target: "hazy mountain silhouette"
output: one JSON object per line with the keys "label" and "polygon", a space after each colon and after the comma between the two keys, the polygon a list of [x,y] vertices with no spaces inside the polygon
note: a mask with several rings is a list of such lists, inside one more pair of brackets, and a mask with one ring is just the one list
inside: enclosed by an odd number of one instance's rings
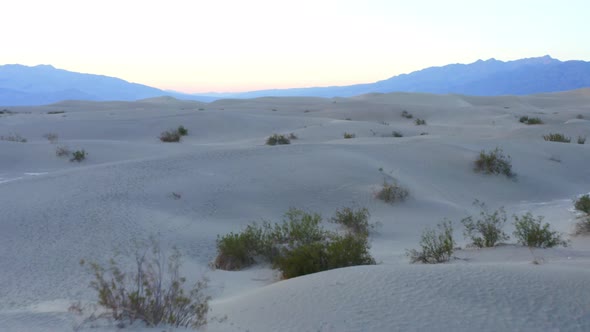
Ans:
{"label": "hazy mountain silhouette", "polygon": [[493,96],[494,95],[520,95],[571,90],[590,86],[590,62],[578,61],[559,61],[548,56],[503,62],[493,59],[476,61],[470,64],[455,64],[439,67],[432,67],[406,74],[399,75],[374,83],[343,86],[266,90],[238,93],[219,93],[204,95],[193,95],[167,91],[106,76],[76,73],[55,68],[49,65],[42,65],[31,67],[19,65],[8,65],[0,66],[0,105],[33,105],[46,104],[64,100],[134,100],[162,96],[172,96],[177,98],[207,101],[223,98],[251,98],[265,96],[295,96],[346,97],[369,93],[412,92]]}

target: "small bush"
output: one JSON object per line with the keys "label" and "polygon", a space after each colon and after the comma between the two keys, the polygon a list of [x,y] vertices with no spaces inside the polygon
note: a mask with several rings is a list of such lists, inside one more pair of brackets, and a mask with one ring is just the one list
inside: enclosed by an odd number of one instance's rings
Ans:
{"label": "small bush", "polygon": [[435,229],[427,228],[421,235],[420,247],[421,247],[420,251],[414,249],[407,251],[407,255],[409,256],[411,263],[423,263],[432,264],[446,262],[450,260],[454,251],[453,227],[451,221],[445,220],[437,225],[438,233]]}
{"label": "small bush", "polygon": [[357,136],[353,133],[351,133],[345,132],[343,135],[344,139],[351,139],[356,137]]}
{"label": "small bush", "polygon": [[[150,326],[157,326],[161,324],[167,324],[177,327],[187,327],[198,328],[206,325],[210,298],[203,294],[208,282],[204,279],[198,282],[187,292],[184,286],[186,279],[180,276],[179,272],[181,265],[181,255],[175,247],[167,258],[162,251],[159,243],[152,238],[149,243],[143,244],[136,250],[134,259],[135,263],[134,268],[127,271],[120,267],[124,264],[111,257],[108,267],[103,266],[97,263],[89,263],[89,269],[95,278],[89,286],[98,292],[98,304],[107,311],[102,315],[122,323],[127,321],[131,324],[138,319]],[[80,264],[86,265],[83,259]]]}
{"label": "small bush", "polygon": [[266,221],[261,225],[254,224],[247,227],[242,233],[236,234],[232,233],[219,238],[217,243],[218,255],[214,263],[217,268],[235,270],[249,266],[261,260],[268,262],[281,271],[284,278],[288,278],[340,267],[363,264],[375,264],[368,251],[369,247],[367,237],[349,233],[343,236],[324,230],[321,224],[322,219],[320,215],[307,213],[297,209],[290,209],[285,215],[283,222],[272,225]]}
{"label": "small bush", "polygon": [[291,133],[288,135],[288,139],[291,140],[297,140],[298,138],[298,137],[295,133]]}
{"label": "small bush", "polygon": [[584,119],[584,116],[581,114],[579,114],[575,117],[578,119]]}
{"label": "small bush", "polygon": [[354,235],[361,236],[368,236],[369,232],[372,227],[369,223],[370,214],[367,208],[360,208],[356,210],[351,208],[344,208],[341,210],[337,210],[331,220],[334,223],[344,226],[349,233]]}
{"label": "small bush", "polygon": [[422,119],[418,118],[415,120],[415,124],[418,125],[426,125],[426,121]]}
{"label": "small bush", "polygon": [[10,134],[12,135],[4,136],[0,136],[0,140],[2,140],[12,142],[26,143],[27,141],[27,139],[23,137],[18,134]]}
{"label": "small bush", "polygon": [[178,134],[181,136],[186,136],[188,135],[188,131],[185,127],[181,125],[177,129]]}
{"label": "small bush", "polygon": [[577,141],[578,144],[585,144],[586,138],[586,136],[578,136]]}
{"label": "small bush", "polygon": [[376,194],[376,198],[384,201],[388,203],[392,204],[398,201],[404,201],[409,195],[409,191],[405,188],[395,182],[391,184],[384,180],[382,187]]}
{"label": "small bush", "polygon": [[405,109],[403,112],[402,110],[401,116],[407,119],[412,119],[413,117],[414,116],[407,111]]}
{"label": "small bush", "polygon": [[165,131],[161,133],[159,139],[163,142],[179,142],[181,139],[181,135],[178,130],[168,130],[170,131]]}
{"label": "small bush", "polygon": [[574,205],[575,209],[590,215],[590,194],[586,194],[575,200]]}
{"label": "small bush", "polygon": [[47,139],[49,142],[53,144],[57,142],[58,140],[58,135],[54,133],[48,133],[43,136],[43,137]]}
{"label": "small bush", "polygon": [[475,161],[475,172],[484,172],[487,174],[502,174],[508,177],[514,177],[515,175],[512,171],[512,167],[511,160],[510,156],[504,154],[501,148],[495,148],[494,150],[489,152],[481,151],[478,158]]}
{"label": "small bush", "polygon": [[519,243],[532,248],[533,247],[547,248],[561,245],[566,247],[567,243],[561,237],[558,232],[550,230],[550,226],[548,223],[542,224],[543,218],[541,215],[535,219],[531,213],[528,213],[520,217],[514,216],[515,221],[514,225],[516,229],[514,235]]}
{"label": "small bush", "polygon": [[519,120],[520,123],[526,123],[528,120],[529,119],[528,116],[521,116]]}
{"label": "small bush", "polygon": [[361,265],[370,265],[375,264],[375,260],[371,256],[369,252],[369,245],[366,237],[359,237],[349,234],[344,236],[335,236],[327,241],[321,242],[314,242],[299,246],[291,250],[284,250],[284,252],[277,261],[276,266],[282,272],[283,278],[291,278],[309,274],[338,268]]}
{"label": "small bush", "polygon": [[70,159],[71,162],[75,161],[78,162],[84,161],[87,155],[88,154],[84,151],[86,150],[77,150],[72,153],[72,157]]}
{"label": "small bush", "polygon": [[290,144],[290,139],[283,135],[275,134],[274,134],[267,138],[266,143],[268,145],[274,146],[275,145],[281,145]]}
{"label": "small bush", "polygon": [[521,116],[519,120],[520,122],[529,125],[534,125],[543,124],[543,122],[540,118],[536,117],[534,118],[530,118],[527,116]]}
{"label": "small bush", "polygon": [[545,141],[560,142],[565,143],[569,143],[571,142],[571,138],[559,133],[552,133],[548,134],[543,136],[543,137]]}
{"label": "small bush", "polygon": [[393,131],[392,134],[392,136],[398,138],[403,137],[403,134],[397,131]]}
{"label": "small bush", "polygon": [[68,147],[64,146],[58,146],[56,149],[56,156],[61,157],[68,156],[72,153],[71,152]]}
{"label": "small bush", "polygon": [[62,114],[66,112],[64,111],[51,111],[47,112],[47,114],[52,115],[58,114]]}
{"label": "small bush", "polygon": [[482,210],[479,218],[475,220],[472,216],[463,219],[461,222],[465,227],[464,236],[471,239],[473,245],[480,248],[487,247],[493,247],[501,241],[508,240],[509,236],[502,231],[503,227],[507,220],[505,209],[501,208],[491,213],[487,211],[485,204],[476,200],[473,205],[479,206]]}

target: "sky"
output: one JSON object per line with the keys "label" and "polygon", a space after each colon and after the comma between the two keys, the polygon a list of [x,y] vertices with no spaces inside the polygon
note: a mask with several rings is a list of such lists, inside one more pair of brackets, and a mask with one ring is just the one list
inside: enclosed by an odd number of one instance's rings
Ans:
{"label": "sky", "polygon": [[1,39],[0,64],[49,65],[59,68],[79,72],[106,75],[163,89],[190,93],[251,91],[261,89],[343,85],[373,82],[428,67],[493,58],[504,61],[547,55],[562,60],[590,60],[590,48],[586,43],[590,30],[590,0],[368,0],[165,0],[85,0],[7,0],[1,5],[0,16]]}

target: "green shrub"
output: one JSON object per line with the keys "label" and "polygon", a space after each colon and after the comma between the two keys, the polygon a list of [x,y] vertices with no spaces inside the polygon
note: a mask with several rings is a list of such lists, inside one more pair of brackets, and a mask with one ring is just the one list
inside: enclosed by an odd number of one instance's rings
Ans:
{"label": "green shrub", "polygon": [[267,138],[266,143],[268,145],[274,146],[275,145],[283,145],[290,144],[290,139],[283,135],[275,134],[274,134]]}
{"label": "green shrub", "polygon": [[585,144],[586,138],[586,136],[578,136],[577,141],[578,144]]}
{"label": "green shrub", "polygon": [[398,138],[403,137],[403,134],[397,131],[393,131],[392,134],[392,136]]}
{"label": "green shrub", "polygon": [[160,138],[161,141],[164,142],[179,142],[181,139],[181,135],[178,130],[168,130],[170,131],[165,131],[161,133]]}
{"label": "green shrub", "polygon": [[426,228],[421,236],[420,247],[421,247],[420,251],[414,249],[406,251],[409,257],[412,264],[417,262],[431,264],[446,262],[450,260],[454,251],[453,227],[451,221],[445,220],[437,225],[438,232],[431,228]]}
{"label": "green shrub", "polygon": [[284,278],[288,278],[345,266],[374,263],[368,252],[369,247],[367,237],[350,234],[342,236],[324,229],[321,225],[322,219],[319,214],[312,214],[296,209],[290,209],[285,215],[282,223],[271,224],[266,222],[259,226],[255,224],[249,226],[242,233],[236,234],[232,233],[219,238],[217,243],[218,253],[214,264],[217,268],[235,270],[243,268],[255,263],[259,260],[269,262],[282,272]]}
{"label": "green shrub", "polygon": [[507,220],[505,209],[501,208],[491,213],[487,211],[485,204],[476,200],[473,205],[479,206],[482,210],[478,219],[475,219],[471,216],[463,219],[461,222],[465,227],[464,236],[471,239],[473,245],[480,248],[487,247],[493,247],[501,241],[508,240],[509,236],[502,230]]}
{"label": "green shrub", "polygon": [[368,236],[372,225],[369,224],[369,220],[370,214],[367,208],[360,208],[356,210],[352,208],[345,208],[336,211],[334,216],[331,219],[332,222],[343,226],[350,234],[362,236]]}
{"label": "green shrub", "polygon": [[[125,270],[121,267],[124,263],[117,261],[114,256],[106,267],[94,262],[88,264],[94,279],[90,284],[91,288],[98,292],[98,303],[105,311],[101,316],[123,323],[127,321],[131,324],[138,319],[150,326],[157,326],[161,324],[171,325],[177,327],[186,327],[199,328],[206,324],[210,298],[203,293],[207,283],[205,279],[198,282],[187,292],[184,286],[186,279],[179,274],[181,263],[181,255],[175,247],[167,258],[156,239],[151,238],[149,242],[137,246],[134,259],[135,265],[132,269]],[[79,303],[72,306],[80,308]],[[80,264],[86,265],[83,259]]]}
{"label": "green shrub", "polygon": [[385,180],[383,181],[382,187],[376,194],[376,198],[384,201],[388,203],[392,204],[398,201],[404,201],[409,195],[409,190],[395,182],[393,183],[389,183]]}
{"label": "green shrub", "polygon": [[566,246],[567,244],[556,231],[551,231],[549,223],[542,224],[543,218],[541,215],[535,219],[531,213],[528,213],[520,217],[514,216],[515,221],[514,225],[516,229],[514,235],[519,243],[531,247],[547,248],[561,245]]}
{"label": "green shrub", "polygon": [[590,194],[586,194],[575,200],[574,205],[575,209],[579,211],[583,212],[587,214],[590,214]]}
{"label": "green shrub", "polygon": [[181,125],[177,129],[178,134],[181,136],[186,136],[188,135],[188,131],[185,127]]}
{"label": "green shrub", "polygon": [[543,122],[540,118],[536,117],[534,118],[530,118],[527,116],[521,116],[519,120],[520,122],[528,125],[532,125],[543,124]]}
{"label": "green shrub", "polygon": [[543,137],[545,141],[560,142],[565,143],[569,143],[571,142],[571,138],[559,133],[552,133],[548,134],[543,136]]}
{"label": "green shrub", "polygon": [[510,156],[504,154],[501,148],[496,148],[492,151],[488,152],[482,150],[479,155],[479,156],[475,161],[475,172],[484,172],[487,174],[502,174],[508,177],[514,177],[515,175],[512,171],[512,167],[511,160]]}
{"label": "green shrub", "polygon": [[584,116],[581,114],[579,114],[575,117],[578,119],[584,119]]}
{"label": "green shrub", "polygon": [[80,162],[86,159],[87,153],[86,154],[85,150],[77,150],[72,153],[72,157],[70,159],[71,162],[76,161],[76,162]]}
{"label": "green shrub", "polygon": [[520,123],[526,123],[528,121],[529,117],[527,116],[521,116],[519,120]]}
{"label": "green shrub", "polygon": [[356,137],[357,136],[353,133],[351,133],[345,132],[343,135],[344,139],[351,139]]}
{"label": "green shrub", "polygon": [[293,132],[289,134],[288,137],[289,140],[294,140],[298,139],[298,136],[294,133]]}
{"label": "green shrub", "polygon": [[426,125],[426,121],[422,119],[418,118],[415,120],[415,124],[418,125]]}

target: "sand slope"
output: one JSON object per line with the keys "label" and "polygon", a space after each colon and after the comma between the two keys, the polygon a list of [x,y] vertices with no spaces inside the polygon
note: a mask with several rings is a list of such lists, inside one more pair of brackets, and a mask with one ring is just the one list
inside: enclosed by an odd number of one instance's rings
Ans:
{"label": "sand slope", "polygon": [[[159,233],[164,243],[177,245],[185,254],[185,271],[193,281],[205,272],[210,279],[213,315],[229,317],[225,323],[211,323],[209,331],[289,331],[494,330],[546,330],[581,331],[590,329],[590,245],[587,237],[572,238],[571,247],[534,251],[515,246],[481,250],[461,250],[454,262],[436,266],[409,265],[404,250],[416,247],[423,227],[434,225],[445,217],[455,221],[458,246],[465,246],[458,220],[479,211],[471,203],[476,197],[492,208],[504,206],[509,214],[530,211],[545,218],[556,229],[569,235],[576,220],[571,198],[590,191],[590,145],[544,142],[542,135],[553,132],[590,137],[590,94],[578,92],[516,97],[478,97],[413,94],[374,94],[348,98],[263,98],[248,100],[221,100],[208,104],[161,98],[132,102],[66,102],[40,107],[9,108],[14,114],[0,114],[0,136],[17,133],[28,139],[28,143],[0,142],[0,331],[59,331],[70,328],[72,318],[65,310],[73,300],[93,300],[96,296],[87,288],[89,277],[78,265],[80,258],[106,260],[113,247],[128,247],[131,239]],[[276,273],[264,266],[239,272],[210,271],[207,265],[215,256],[215,238],[261,218],[277,222],[290,206],[329,215],[343,206],[365,206],[371,211],[372,221],[382,223],[372,240],[372,251],[380,265],[342,269],[279,282]],[[517,180],[473,173],[473,162],[480,150],[500,147],[511,156]],[[395,179],[410,190],[410,199],[394,207],[375,200],[372,196],[384,179]],[[55,147],[63,145],[90,153],[86,161],[76,164],[55,156]],[[181,125],[190,131],[180,144],[159,142],[159,132]],[[263,143],[271,133],[292,133],[300,137],[290,145],[270,147]],[[520,115],[538,116],[547,124],[529,127],[518,122]],[[58,144],[50,144],[42,135],[51,132],[59,134]],[[399,115],[405,109],[415,117],[410,121]],[[356,139],[343,140],[343,132],[356,133]],[[414,118],[426,119],[427,126],[415,126]],[[543,265],[532,265],[533,257],[542,258]],[[400,131],[405,137],[391,138],[392,131]]]}

